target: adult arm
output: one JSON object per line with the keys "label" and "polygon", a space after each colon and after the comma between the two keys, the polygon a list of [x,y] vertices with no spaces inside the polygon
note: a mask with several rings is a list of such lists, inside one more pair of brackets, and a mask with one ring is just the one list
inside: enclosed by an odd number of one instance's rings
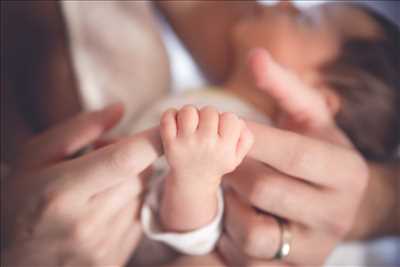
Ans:
{"label": "adult arm", "polygon": [[157,1],[156,4],[170,23],[177,34],[189,50],[191,54],[198,63],[206,77],[214,82],[219,83],[223,82],[229,74],[233,52],[231,44],[230,35],[234,24],[245,15],[253,12],[257,5],[256,1],[161,1]]}

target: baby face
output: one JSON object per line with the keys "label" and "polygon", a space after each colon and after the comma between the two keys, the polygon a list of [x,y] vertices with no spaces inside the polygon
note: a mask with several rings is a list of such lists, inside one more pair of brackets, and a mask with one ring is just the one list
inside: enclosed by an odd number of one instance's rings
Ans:
{"label": "baby face", "polygon": [[320,66],[336,58],[340,50],[341,43],[346,39],[351,37],[374,38],[380,35],[379,25],[363,11],[359,8],[348,6],[342,3],[333,3],[315,6],[300,10],[289,1],[282,1],[278,4],[273,6],[256,5],[252,14],[243,18],[236,26],[233,31],[233,41],[237,57],[245,57],[247,52],[254,47],[265,47],[277,62],[286,67],[291,69],[301,76],[316,76],[309,73],[315,71]]}
{"label": "baby face", "polygon": [[[380,38],[381,32],[378,23],[360,8],[349,6],[342,3],[333,3],[316,6],[301,10],[297,8],[289,1],[282,1],[274,6],[267,6],[259,5],[255,7],[253,13],[243,18],[234,28],[232,33],[236,59],[238,64],[243,64],[246,60],[249,50],[256,47],[262,47],[267,49],[277,63],[287,68],[299,77],[303,82],[321,92],[325,97],[329,97],[329,102],[334,104],[332,109],[334,113],[338,110],[339,101],[333,90],[324,84],[320,68],[324,65],[335,60],[340,53],[341,45],[343,41],[353,37],[371,39]],[[270,99],[266,98],[257,90],[251,90],[243,93],[259,107],[271,106]]]}

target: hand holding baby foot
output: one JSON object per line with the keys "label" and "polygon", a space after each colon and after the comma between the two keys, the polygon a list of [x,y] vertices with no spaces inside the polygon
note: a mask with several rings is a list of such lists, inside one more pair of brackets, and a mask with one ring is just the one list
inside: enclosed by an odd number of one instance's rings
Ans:
{"label": "hand holding baby foot", "polygon": [[251,147],[253,141],[251,132],[247,128],[244,122],[235,115],[230,113],[219,114],[214,108],[206,107],[199,111],[191,106],[185,106],[180,111],[170,110],[164,113],[161,123],[161,135],[167,160],[171,168],[171,174],[166,178],[161,207],[161,219],[166,227],[181,231],[198,228],[212,220],[215,215],[217,207],[216,200],[219,186],[223,175],[232,171],[239,165]]}

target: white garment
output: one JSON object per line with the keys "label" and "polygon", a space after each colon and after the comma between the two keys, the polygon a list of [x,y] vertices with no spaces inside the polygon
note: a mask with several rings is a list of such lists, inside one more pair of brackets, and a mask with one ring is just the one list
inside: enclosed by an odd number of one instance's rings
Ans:
{"label": "white garment", "polygon": [[159,222],[158,212],[160,191],[156,190],[152,191],[148,196],[141,212],[141,220],[144,232],[151,240],[162,242],[183,254],[194,255],[204,255],[210,253],[214,248],[220,236],[222,229],[222,218],[224,210],[223,195],[221,188],[218,194],[218,210],[212,222],[205,226],[190,232],[184,233],[179,233],[163,232]]}
{"label": "white garment", "polygon": [[171,77],[167,53],[160,34],[161,28],[154,14],[151,3],[146,1],[61,1],[62,12],[65,19],[71,56],[75,74],[78,84],[81,101],[85,110],[99,109],[108,104],[118,101],[124,103],[125,113],[123,119],[113,131],[119,133],[124,132],[120,129],[128,127],[127,123],[139,116],[142,111],[169,90]]}

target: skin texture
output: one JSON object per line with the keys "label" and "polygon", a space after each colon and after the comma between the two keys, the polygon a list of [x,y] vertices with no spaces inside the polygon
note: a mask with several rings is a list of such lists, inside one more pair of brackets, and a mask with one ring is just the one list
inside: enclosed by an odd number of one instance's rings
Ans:
{"label": "skin texture", "polygon": [[[196,51],[192,53],[198,61],[206,62],[208,61],[202,61],[202,58],[212,58],[206,55],[211,51],[214,53],[212,57],[213,62],[209,68],[210,72],[211,73],[207,73],[209,77],[215,74],[216,79],[222,82],[226,81],[227,73],[231,71],[229,67],[233,63],[228,61],[220,60],[219,55],[224,55],[225,59],[233,58],[232,54],[229,54],[233,51],[233,48],[228,48],[226,51],[227,46],[229,47],[227,40],[225,37],[230,38],[231,35],[227,33],[223,30],[219,36],[225,36],[222,38],[208,38],[210,37],[204,38],[204,37],[207,32],[212,32],[219,27],[215,26],[222,24],[220,20],[224,20],[225,17],[231,17],[222,15],[225,14],[231,14],[231,10],[226,8],[227,6],[222,8],[217,12],[211,12],[207,14],[215,14],[206,20],[198,18],[209,12],[209,7],[205,9],[196,16],[191,17],[192,14],[185,13],[181,16],[176,16],[176,18],[197,19],[198,22],[202,22],[196,24],[190,23],[190,20],[182,20],[180,25],[186,25],[188,31],[186,36],[191,36],[192,40],[192,43],[196,43],[198,45]],[[46,259],[38,259],[39,265],[54,265],[53,262],[59,262],[58,257],[61,254],[66,255],[60,252],[57,246],[52,245],[43,240],[33,238],[34,242],[31,242],[28,247],[18,246],[18,243],[13,243],[15,244],[7,252],[8,255],[12,255],[14,257],[9,257],[9,259],[18,258],[18,260],[22,260],[21,254],[27,259],[28,259],[34,256],[39,256],[43,255],[40,251],[45,251],[50,252],[49,247],[56,248],[53,252],[46,255]],[[271,236],[276,236],[276,229],[271,225],[269,226],[262,222],[257,222],[250,225],[246,225],[238,232],[243,233],[243,240],[247,240],[247,242],[243,242],[248,245],[248,250],[244,250],[243,247],[247,246],[237,246],[237,244],[244,244],[241,242],[233,242],[235,245],[235,249],[228,250],[225,246],[225,253],[222,253],[228,258],[235,259],[239,255],[245,254],[250,255],[256,252],[252,252],[252,244],[255,242],[257,242],[257,235],[251,235],[256,237],[253,239],[249,238],[249,233],[254,233],[252,229],[266,229],[272,232]],[[396,187],[391,186],[395,180],[398,176],[399,170],[392,168],[397,172],[382,172],[380,168],[377,169],[377,171],[372,173],[372,175],[377,175],[370,178],[375,179],[380,179],[382,175],[387,175],[388,179],[384,179],[380,180],[384,186],[380,188],[387,188],[380,191],[375,189],[377,188],[373,186],[370,187],[368,193],[364,197],[365,204],[374,200],[369,197],[371,196],[375,196],[378,194],[383,197],[390,195],[395,195],[393,191]],[[371,232],[371,227],[375,230],[373,235],[381,235],[382,233],[383,225],[378,222],[372,226],[368,225],[365,225],[365,222],[371,222],[370,218],[375,216],[375,209],[374,212],[362,212],[358,213],[366,217],[359,218],[361,223],[356,225],[355,229],[358,229],[361,224],[363,226],[363,232],[357,232],[361,234],[356,237],[359,238],[364,238],[370,235],[372,231]],[[321,147],[328,146],[329,148],[333,148],[330,146],[333,140],[331,140],[331,136],[327,133],[323,134],[319,133],[318,135],[315,131],[307,131],[307,129],[303,129],[293,136],[299,137],[299,142],[305,139],[301,138],[305,135],[310,136],[313,141],[316,137],[323,141],[316,141],[320,146],[316,147]],[[78,171],[87,170],[78,167],[74,165],[65,165],[65,162],[61,162],[62,167],[53,169],[50,173],[51,171],[45,172],[49,174],[47,177],[46,182],[53,184],[52,180],[59,180],[57,179],[52,179],[55,177],[62,177],[66,174],[70,173],[75,169]],[[76,253],[69,253],[70,257],[63,257],[71,260],[71,262],[83,262],[81,261],[75,261],[74,258],[80,259],[84,258],[88,258],[90,259],[96,255],[88,255]],[[362,181],[365,169],[357,173],[359,166],[358,168],[358,163],[353,165],[354,169],[343,170],[348,172],[353,177],[358,176]],[[380,206],[378,210],[387,210],[386,214],[393,214],[393,210],[397,211],[392,207],[396,207],[390,199],[385,206]],[[33,179],[34,180],[39,176],[31,170],[30,171],[26,171],[24,175],[20,176],[27,180]],[[36,197],[40,198],[41,194],[39,190],[37,195],[32,197],[27,200],[22,199],[29,194],[17,194],[21,199],[21,203],[25,203],[30,203],[30,199],[32,199]],[[313,145],[311,148],[299,146],[296,150],[290,150],[298,153],[299,156],[306,152],[312,150]],[[212,49],[207,49],[208,42],[201,42],[201,40],[213,40],[217,39],[221,42],[216,44],[215,44]],[[60,140],[67,140],[63,134],[58,133],[54,138]],[[32,157],[37,158],[35,152],[39,150],[29,148],[31,157],[32,160]],[[3,82],[3,74],[2,77],[2,83],[1,87],[2,91],[2,100],[4,95],[3,92],[4,84],[6,83],[10,84],[10,82]],[[320,208],[325,206],[325,202],[319,202],[320,199],[316,199],[315,203],[319,203]],[[251,206],[246,207],[252,212],[248,213],[252,216],[255,216],[256,212],[249,207]],[[61,244],[60,240],[64,240],[62,235],[58,240],[54,240],[54,244]],[[242,8],[236,8],[236,13],[238,18],[241,13]],[[218,69],[218,74],[214,69],[214,64],[222,64]],[[255,262],[259,262],[253,258],[248,261],[250,265]],[[81,218],[75,219],[76,225],[83,225],[79,223]],[[322,177],[331,176],[324,171],[321,176]],[[398,227],[391,227],[397,230],[391,230],[391,232],[395,232],[399,233]],[[355,159],[359,156],[353,151],[351,153]],[[319,242],[317,245],[313,244],[310,245],[311,248],[317,247],[321,244]],[[277,136],[269,136],[277,139],[275,140],[283,140]],[[24,190],[16,188],[16,192],[25,192]],[[29,135],[28,136],[24,136],[19,140],[26,140]],[[329,214],[333,217],[338,214],[334,212]],[[230,24],[224,24],[228,26],[225,28],[231,30]],[[50,158],[54,158],[54,155],[49,151]],[[310,229],[310,232],[319,233],[314,229]],[[194,46],[188,45],[188,46],[192,52]],[[341,170],[342,166],[338,165],[337,170]],[[331,151],[322,150],[326,152],[328,156]],[[65,54],[65,47],[60,50]],[[270,254],[274,254],[269,250],[265,253]],[[343,233],[335,237],[337,238],[343,236]],[[68,141],[63,144],[69,147]],[[50,260],[51,262],[48,261],[43,264],[43,260]],[[292,83],[291,88],[297,88]],[[97,251],[96,249],[91,249],[90,252]],[[112,175],[116,174],[115,173],[115,169],[113,169]],[[268,173],[267,171],[263,171],[259,173]],[[284,190],[288,189],[291,190],[291,186],[287,186],[289,187]],[[237,248],[242,248],[239,252],[238,253]],[[75,243],[77,242],[72,242],[71,248]],[[221,251],[223,250],[223,246],[221,244]],[[310,142],[309,145],[311,145],[315,142]],[[203,30],[208,27],[208,31]],[[270,139],[272,143],[275,139]],[[22,143],[18,141],[14,144]],[[65,207],[65,203],[60,206]],[[320,256],[319,254],[318,257],[323,256],[323,252]],[[26,266],[26,262],[21,264]],[[45,164],[41,164],[39,165],[48,166]],[[86,159],[84,164],[81,165],[86,165]],[[382,219],[383,222],[388,220]],[[40,16],[44,18],[48,16]],[[206,66],[209,64],[204,64],[202,65]],[[65,146],[61,145],[60,147],[62,148]],[[249,82],[252,82],[251,77]],[[359,190],[361,185],[358,185]],[[193,33],[195,29],[196,34]],[[64,100],[66,98],[59,98]],[[10,126],[13,130],[15,128]],[[116,250],[114,247],[112,251]],[[235,253],[229,253],[229,251],[233,252]],[[193,27],[194,24],[197,27]],[[231,52],[225,52],[229,50]],[[53,58],[52,56],[47,58]],[[46,102],[46,106],[47,104],[50,102]],[[328,126],[326,129],[330,129]],[[77,134],[77,140],[79,137]],[[3,200],[2,203],[6,203]],[[10,204],[10,201],[6,202]],[[327,210],[326,213],[330,213]],[[262,218],[265,216],[259,216]],[[29,223],[29,220],[25,221]],[[53,257],[49,257],[50,254]],[[10,116],[6,119],[11,118]],[[10,124],[7,123],[7,125],[12,125]],[[393,164],[397,167],[398,165]],[[3,117],[4,112],[2,112]],[[2,144],[2,149],[4,147]],[[341,160],[338,164],[342,162]],[[256,180],[261,180],[260,178]],[[276,186],[272,188],[277,188]],[[178,23],[175,25],[178,26]],[[7,38],[3,38],[6,39],[10,40]],[[73,111],[77,112],[78,110]],[[109,230],[109,227],[106,229]],[[216,21],[216,17],[218,20]],[[352,23],[349,25],[353,25]],[[52,75],[48,75],[49,77]],[[71,87],[67,87],[67,89]],[[12,134],[9,136],[13,136]],[[81,175],[79,174],[77,177]],[[50,180],[50,176],[52,177]],[[35,183],[34,181],[31,183]],[[24,204],[21,206],[25,206]],[[61,119],[64,120],[65,118]],[[3,2],[2,5],[3,8]],[[223,5],[223,3],[220,4]],[[44,24],[47,25],[47,23]],[[182,34],[179,35],[182,36]],[[3,133],[3,127],[2,130]],[[18,130],[15,131],[18,132]],[[2,142],[3,145],[3,139]],[[357,201],[357,195],[356,198]],[[62,209],[57,210],[63,210]]]}
{"label": "skin texture", "polygon": [[[350,237],[365,238],[384,234],[396,228],[385,223],[394,219],[386,214],[398,213],[394,196],[398,187],[394,186],[399,175],[398,168],[389,165],[383,166],[371,165],[370,175],[364,161],[342,133],[332,121],[332,117],[340,106],[340,101],[320,80],[318,66],[334,58],[337,54],[341,39],[354,35],[366,38],[379,38],[380,31],[375,22],[358,9],[332,4],[309,10],[310,14],[301,12],[286,1],[274,7],[255,7],[255,16],[240,12],[238,6],[223,3],[219,4],[219,16],[213,11],[214,3],[193,3],[191,7],[180,8],[178,4],[159,3],[160,8],[164,11],[177,32],[202,67],[206,66],[213,54],[218,65],[207,69],[203,68],[205,75],[213,80],[218,77],[218,82],[272,116],[280,128],[290,130],[291,134],[271,135],[272,129],[260,127],[251,128],[255,138],[255,148],[260,148],[257,161],[247,160],[228,178],[223,180],[234,189],[226,194],[227,217],[225,224],[226,233],[218,248],[220,253],[230,265],[268,264],[278,249],[279,231],[276,221],[270,214],[286,218],[294,234],[293,252],[281,265],[321,265],[339,241]],[[381,219],[375,219],[376,212],[366,208],[369,202],[377,204],[376,193],[384,200],[380,201]],[[221,37],[211,53],[207,48],[207,40],[217,33]],[[249,54],[257,46],[269,51],[254,54],[250,60],[250,69],[247,64]],[[274,164],[286,161],[288,157],[297,168],[288,173],[288,166]],[[289,150],[284,149],[288,140],[295,140]],[[319,20],[309,19],[321,13],[325,15]],[[239,16],[229,16],[230,12],[239,12]],[[206,21],[198,19],[211,13]],[[261,143],[271,144],[261,150]],[[273,102],[278,103],[273,109],[269,108]],[[338,206],[345,206],[343,210],[334,209]],[[357,210],[362,197],[363,205]],[[337,157],[330,158],[335,150]],[[368,183],[368,175],[374,182]],[[315,173],[308,172],[311,166]],[[346,218],[340,221],[331,218]],[[233,59],[227,63],[226,58]],[[357,223],[353,224],[357,215]]]}
{"label": "skin texture", "polygon": [[[72,154],[99,138],[106,130],[114,126],[122,114],[122,105],[115,105],[100,111],[82,114],[39,135],[26,146],[27,151],[21,161],[14,166],[12,178],[2,184],[2,216],[2,244],[7,245],[2,252],[2,266],[97,266],[101,265],[124,266],[140,239],[141,233],[138,211],[142,200],[141,193],[147,183],[138,175],[162,153],[159,130],[155,128],[75,159],[65,160]],[[109,235],[110,227],[114,228],[113,235]],[[55,141],[46,142],[50,139]]]}
{"label": "skin texture", "polygon": [[[362,38],[379,38],[380,30],[377,24],[360,10],[342,5],[323,5],[301,11],[288,2],[285,1],[274,7],[259,7],[253,16],[245,16],[231,28],[231,37],[230,41],[232,45],[234,62],[232,65],[230,74],[223,84],[224,88],[232,91],[251,103],[260,110],[271,116],[281,116],[281,109],[275,108],[271,114],[271,106],[275,107],[275,102],[256,88],[252,82],[252,78],[247,68],[248,55],[251,50],[258,47],[266,49],[274,60],[283,67],[292,72],[292,76],[296,77],[322,95],[333,116],[340,110],[340,98],[335,91],[323,82],[323,78],[319,70],[321,66],[335,59],[340,52],[340,46],[343,40],[352,36],[358,36]],[[352,26],[348,26],[346,31],[341,30],[343,26],[343,17],[348,19],[349,15],[363,27],[356,28]],[[359,28],[366,29],[361,32]]]}
{"label": "skin texture", "polygon": [[[280,231],[274,216],[286,219],[293,236],[292,248],[291,252],[284,262],[296,265],[321,265],[339,241],[344,238],[351,229],[368,180],[368,171],[366,164],[343,134],[335,125],[327,108],[322,105],[314,112],[307,112],[308,105],[302,104],[314,102],[311,89],[290,78],[291,74],[275,64],[264,50],[257,50],[252,56],[261,61],[265,61],[263,65],[254,65],[256,84],[260,85],[261,89],[276,100],[280,108],[286,110],[291,125],[297,125],[301,132],[289,131],[255,125],[250,127],[255,137],[255,144],[249,156],[258,161],[248,160],[225,181],[232,190],[226,194],[226,220],[225,224],[226,234],[221,240],[219,250],[225,259],[248,263],[254,260],[267,260],[273,258],[279,246]],[[290,108],[298,110],[302,117],[291,116]],[[266,69],[256,69],[261,66],[270,66]],[[241,177],[250,177],[245,182]],[[259,73],[265,73],[261,80]],[[287,88],[297,88],[293,92]],[[268,235],[269,239],[259,238]],[[341,218],[341,220],[335,220],[331,218]],[[281,83],[274,83],[277,79]]]}
{"label": "skin texture", "polygon": [[[289,1],[282,1],[274,6],[264,6],[254,2],[240,1],[235,4],[228,2],[216,3],[207,1],[182,7],[178,4],[159,3],[177,32],[189,49],[198,63],[203,66],[204,72],[211,82],[216,83],[214,77],[219,77],[216,82],[237,95],[271,117],[280,116],[281,110],[277,109],[273,100],[256,88],[252,82],[252,78],[247,68],[247,60],[249,52],[256,47],[267,49],[271,55],[279,64],[288,69],[303,82],[323,95],[332,114],[336,114],[340,108],[340,97],[324,83],[319,70],[321,66],[333,60],[339,54],[342,40],[352,37],[372,39],[381,37],[381,32],[376,22],[359,9],[340,4],[328,4],[315,7],[305,10],[299,10]],[[213,39],[213,49],[206,49],[210,43],[202,41]],[[201,20],[201,16],[208,16],[206,21]],[[195,29],[196,35],[191,34]]]}
{"label": "skin texture", "polygon": [[[321,105],[318,112],[308,113],[303,101],[313,101],[311,90],[298,80],[291,79],[291,74],[272,61],[265,50],[260,49],[253,52],[250,62],[265,61],[261,66],[269,66],[269,71],[265,73],[263,69],[257,69],[260,65],[253,66],[255,84],[264,85],[260,89],[274,98],[283,110],[287,106],[300,110],[303,115],[300,120],[295,116],[288,116],[292,124],[301,125],[301,132],[289,131],[248,122],[247,124],[254,136],[254,145],[243,163],[232,173],[224,176],[225,198],[225,217],[224,232],[219,242],[218,249],[219,255],[209,255],[203,258],[192,258],[186,257],[178,260],[176,264],[199,265],[210,262],[218,266],[305,266],[321,266],[340,240],[344,239],[351,229],[368,182],[368,169],[365,162],[334,123],[327,108]],[[280,239],[280,229],[277,222],[277,216],[286,220],[292,235],[292,248],[289,256],[282,261],[271,261],[279,247]],[[260,73],[264,73],[261,81],[259,78]],[[297,90],[284,90],[288,88],[296,88]],[[337,221],[331,218],[342,218]]]}
{"label": "skin texture", "polygon": [[212,107],[205,107],[199,110],[192,106],[186,106],[178,111],[174,109],[166,111],[161,120],[161,134],[165,152],[171,171],[165,180],[161,202],[160,215],[162,224],[167,231],[180,232],[195,230],[210,223],[217,213],[217,196],[223,175],[231,172],[240,164],[252,145],[252,135],[242,120],[232,113],[220,113]]}

